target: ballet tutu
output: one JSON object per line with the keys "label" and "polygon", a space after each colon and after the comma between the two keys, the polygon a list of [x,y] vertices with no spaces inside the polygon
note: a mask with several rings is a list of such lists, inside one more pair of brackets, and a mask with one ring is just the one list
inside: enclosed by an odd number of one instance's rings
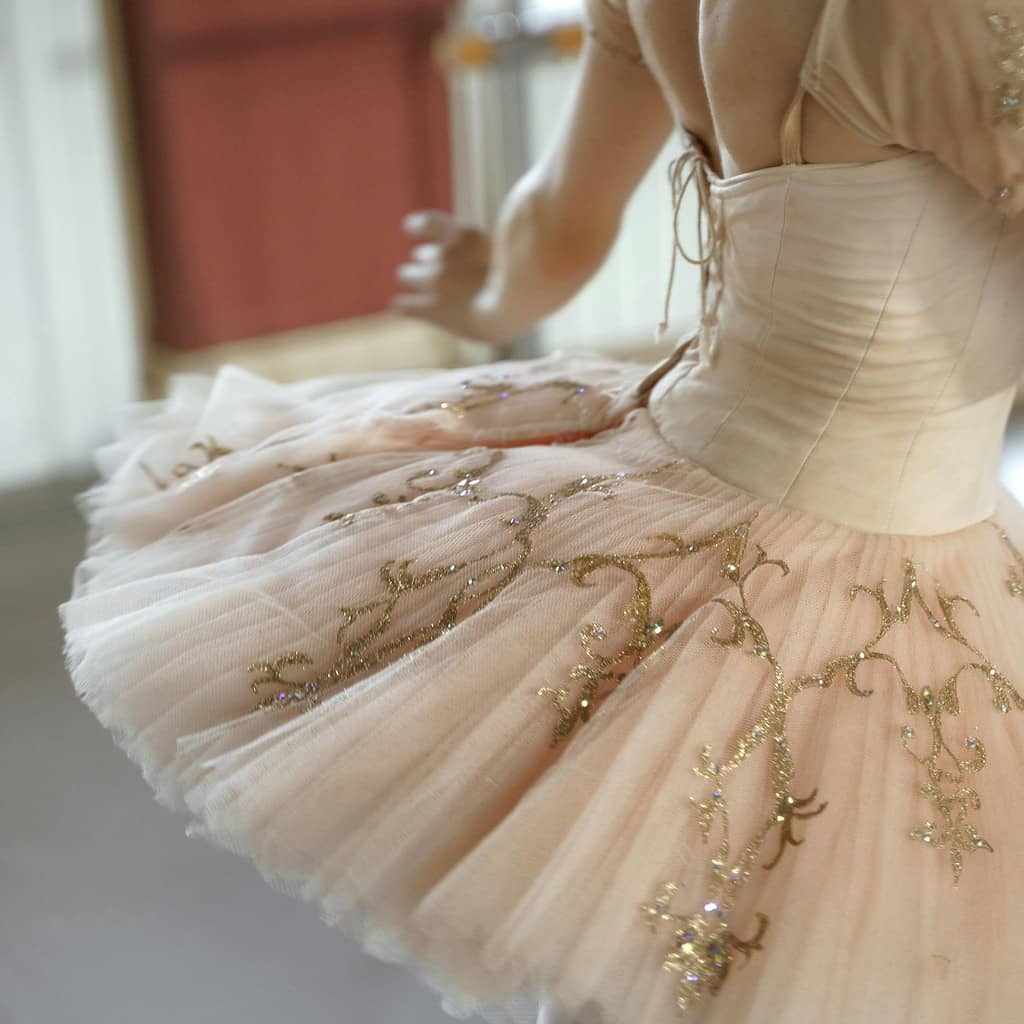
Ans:
{"label": "ballet tutu", "polygon": [[167,400],[128,407],[98,459],[102,480],[80,499],[92,536],[61,614],[75,690],[143,772],[159,800],[190,815],[189,829],[250,858],[270,883],[318,905],[326,921],[356,934],[370,954],[405,964],[438,993],[452,1015],[524,1024],[545,996],[581,1021],[607,1024],[1011,1021],[1024,999],[1016,926],[1024,917],[1024,890],[1013,873],[1024,863],[1024,559],[1024,511],[1004,490],[994,517],[940,537],[868,534],[746,493],[678,454],[644,403],[641,365],[555,357],[467,370],[273,384],[236,369],[175,379]]}

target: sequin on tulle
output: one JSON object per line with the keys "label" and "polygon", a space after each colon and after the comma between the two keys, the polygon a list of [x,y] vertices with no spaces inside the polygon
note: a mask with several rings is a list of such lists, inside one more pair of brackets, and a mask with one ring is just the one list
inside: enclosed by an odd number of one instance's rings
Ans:
{"label": "sequin on tulle", "polygon": [[210,434],[205,442],[199,441],[190,445],[188,450],[200,453],[205,461],[197,462],[186,460],[178,462],[170,469],[170,479],[161,478],[145,461],[138,463],[141,469],[158,490],[165,490],[174,483],[201,473],[218,460],[227,455],[233,454],[233,449],[220,443]]}
{"label": "sequin on tulle", "polygon": [[325,522],[335,522],[349,527],[377,509],[387,508],[403,504],[425,495],[438,494],[450,494],[475,502],[478,498],[479,488],[484,478],[504,460],[505,452],[499,449],[487,449],[480,457],[463,459],[453,468],[431,467],[407,478],[404,489],[397,494],[378,492],[371,499],[374,509],[368,509],[329,513],[323,517]]}
{"label": "sequin on tulle", "polygon": [[708,551],[722,549],[726,565],[738,558],[752,521],[748,521],[690,542],[669,532],[650,537],[648,548],[618,553],[588,554],[562,560],[550,560],[543,564],[556,573],[565,573],[576,587],[590,587],[601,574],[615,573],[632,578],[632,599],[620,612],[627,625],[627,638],[618,642],[608,639],[616,633],[616,627],[599,623],[589,623],[580,630],[579,637],[586,659],[570,667],[567,686],[541,688],[538,695],[551,697],[559,716],[552,737],[553,746],[570,735],[578,724],[588,720],[595,707],[654,647],[663,643],[678,629],[680,623],[670,623],[654,612],[650,582],[644,570],[648,563],[667,560],[687,560]]}
{"label": "sequin on tulle", "polygon": [[1009,593],[1013,596],[1019,598],[1024,597],[1024,554],[1013,544],[1005,530],[1001,528],[998,524],[992,523],[1004,544],[1009,550],[1012,562],[1009,568],[1006,583]]}
{"label": "sequin on tulle", "polygon": [[994,54],[998,75],[993,97],[992,119],[995,124],[1007,124],[1019,130],[1024,129],[1024,30],[1012,16],[996,11],[986,11],[987,22],[994,36]]}
{"label": "sequin on tulle", "polygon": [[[714,599],[728,614],[729,627],[712,627],[711,640],[718,645],[742,651],[765,662],[772,689],[763,707],[733,748],[717,758],[711,745],[704,745],[695,773],[712,787],[706,799],[693,801],[705,843],[718,836],[700,909],[678,915],[670,905],[682,886],[674,881],[664,885],[654,900],[639,907],[655,930],[665,921],[675,926],[663,967],[679,976],[675,998],[680,1009],[688,1012],[719,992],[737,953],[759,949],[770,922],[759,912],[753,938],[739,939],[730,918],[739,895],[750,879],[771,834],[778,832],[777,852],[762,868],[773,869],[788,848],[804,841],[793,832],[796,823],[824,813],[827,803],[816,803],[817,791],[799,797],[792,787],[797,773],[788,735],[788,712],[794,699],[805,690],[827,689],[840,680],[855,697],[867,698],[874,692],[859,685],[858,676],[866,664],[888,670],[903,692],[906,713],[924,718],[924,739],[918,742],[913,725],[905,724],[899,729],[905,751],[925,770],[919,793],[928,799],[935,814],[909,831],[910,837],[947,854],[955,883],[959,881],[967,855],[994,849],[967,817],[981,808],[980,796],[966,781],[987,765],[985,745],[973,734],[956,743],[948,735],[948,719],[959,715],[959,687],[967,681],[985,684],[999,713],[1024,709],[1024,699],[1000,669],[966,636],[957,618],[961,608],[979,614],[967,597],[949,594],[936,583],[933,600],[923,595],[917,564],[907,559],[895,602],[888,595],[884,578],[874,587],[857,584],[849,590],[850,601],[866,596],[878,604],[879,624],[875,635],[856,651],[830,659],[816,672],[788,678],[767,632],[750,607],[745,586],[754,574],[773,569],[785,577],[790,571],[786,562],[771,558],[758,544],[746,569],[746,533],[740,550],[728,552],[721,574],[735,583],[735,595]],[[726,791],[728,779],[762,747],[768,747],[772,802],[749,843],[734,855],[730,839]],[[945,679],[917,686],[894,656],[879,647],[890,633],[913,624],[966,653],[965,663]]]}
{"label": "sequin on tulle", "polygon": [[461,394],[459,398],[450,397],[416,407],[410,411],[414,413],[436,410],[446,411],[460,418],[468,412],[487,406],[491,406],[522,394],[550,390],[562,393],[564,403],[586,394],[589,390],[588,386],[577,380],[557,378],[527,385],[517,384],[511,374],[506,374],[502,379],[494,381],[484,381],[468,379],[461,382],[460,387]]}
{"label": "sequin on tulle", "polygon": [[[610,499],[626,480],[649,479],[675,463],[669,463],[652,470],[576,477],[543,496],[498,491],[483,495],[479,487],[481,475],[497,466],[504,454],[496,450],[484,464],[467,466],[465,457],[457,464],[455,481],[433,488],[476,505],[501,500],[514,502],[515,512],[498,517],[498,524],[508,538],[485,554],[467,559],[420,567],[413,558],[386,561],[379,570],[380,595],[362,604],[341,608],[337,639],[338,654],[326,669],[309,674],[315,662],[309,653],[294,651],[255,662],[247,670],[258,675],[250,685],[252,693],[272,692],[257,703],[259,710],[316,705],[328,693],[441,637],[467,616],[485,607],[527,570],[561,573],[575,560],[566,558],[565,565],[533,560],[534,536],[558,507],[585,494]],[[394,629],[396,615],[414,593],[422,600],[433,600],[435,609],[429,622],[408,630]],[[337,521],[347,526],[395,502],[383,493],[365,510],[337,514]],[[444,471],[427,469],[406,480],[407,490],[429,493],[433,489],[425,481]]]}

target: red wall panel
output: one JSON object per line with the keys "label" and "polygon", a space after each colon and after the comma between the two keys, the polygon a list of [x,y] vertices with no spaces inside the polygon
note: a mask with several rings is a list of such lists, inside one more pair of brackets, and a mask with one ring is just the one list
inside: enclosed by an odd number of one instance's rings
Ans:
{"label": "red wall panel", "polygon": [[126,4],[152,268],[157,341],[179,347],[199,346],[382,310],[393,292],[393,270],[407,249],[398,224],[411,207],[450,205],[447,117],[443,83],[430,58],[430,43],[441,22],[443,3],[420,0],[222,0],[217,5],[188,0],[159,0],[151,4]]}

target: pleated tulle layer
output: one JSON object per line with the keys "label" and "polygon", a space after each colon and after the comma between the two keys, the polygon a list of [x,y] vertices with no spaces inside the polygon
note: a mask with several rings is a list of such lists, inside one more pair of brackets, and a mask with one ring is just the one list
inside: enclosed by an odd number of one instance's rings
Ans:
{"label": "pleated tulle layer", "polygon": [[1024,998],[1017,934],[1024,912],[1024,783],[1024,600],[1021,583],[1024,512],[1005,494],[996,519],[938,538],[868,535],[745,495],[677,455],[630,396],[641,370],[619,364],[545,362],[486,368],[467,382],[454,373],[377,381],[325,380],[282,388],[229,369],[214,380],[181,378],[168,401],[132,408],[101,458],[104,481],[83,498],[94,536],[62,614],[74,686],[168,804],[189,811],[196,831],[253,859],[269,881],[321,906],[325,918],[357,933],[374,955],[403,961],[444,995],[449,1012],[525,1024],[545,993],[587,1023],[666,1024],[679,1019],[734,1024],[1011,1021]]}

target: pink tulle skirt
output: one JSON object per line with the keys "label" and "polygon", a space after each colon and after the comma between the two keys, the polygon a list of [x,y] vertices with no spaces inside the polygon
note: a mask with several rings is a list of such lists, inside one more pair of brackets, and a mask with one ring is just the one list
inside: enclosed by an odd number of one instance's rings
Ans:
{"label": "pink tulle skirt", "polygon": [[319,905],[326,920],[359,934],[371,954],[405,963],[442,995],[448,1012],[510,1024],[532,1021],[543,996],[583,1023],[858,1024],[868,1021],[1001,1022],[1019,1019],[1024,987],[1017,930],[1024,917],[1024,714],[1024,511],[1005,493],[994,519],[936,538],[870,535],[747,495],[679,456],[634,395],[643,367],[554,359],[455,373],[319,380],[282,387],[228,368],[215,378],[179,378],[168,400],[129,408],[100,459],[103,480],[83,498],[93,537],[62,613],[73,685],[168,805],[188,811],[195,831],[252,859],[270,882]]}

